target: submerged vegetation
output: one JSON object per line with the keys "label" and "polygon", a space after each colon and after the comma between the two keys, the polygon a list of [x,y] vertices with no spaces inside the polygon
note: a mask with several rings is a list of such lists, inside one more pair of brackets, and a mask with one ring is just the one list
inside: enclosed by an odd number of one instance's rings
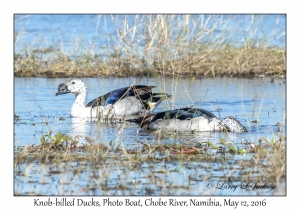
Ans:
{"label": "submerged vegetation", "polygon": [[[215,193],[210,189],[204,189],[198,185],[214,180],[214,173],[213,165],[217,164],[220,172],[224,174],[222,180],[227,183],[264,183],[275,186],[271,194],[285,194],[285,190],[282,184],[286,178],[286,164],[285,137],[279,136],[271,140],[265,138],[261,139],[257,145],[247,142],[234,143],[223,138],[215,145],[210,141],[184,143],[179,145],[175,144],[162,144],[158,141],[146,144],[136,139],[137,146],[127,150],[122,143],[118,144],[111,142],[106,145],[94,142],[91,138],[84,136],[70,137],[59,132],[55,134],[46,134],[42,136],[40,146],[31,145],[24,147],[19,147],[15,153],[15,178],[21,179],[28,184],[32,182],[36,185],[46,185],[52,187],[48,180],[55,175],[60,186],[56,195],[137,195],[141,193],[145,195],[178,195],[205,194],[210,195]],[[45,191],[38,188],[27,191],[27,195],[49,194]],[[15,195],[23,194],[21,185],[15,184]],[[176,176],[179,172],[180,182],[165,177],[163,175]],[[132,173],[141,175],[145,181],[139,181],[135,182],[136,178]],[[248,159],[234,157],[248,154],[252,157]],[[78,137],[86,140],[84,144],[78,144]],[[82,176],[86,178],[86,186],[82,186]],[[260,191],[254,190],[254,194],[264,194],[264,190]],[[245,191],[240,194],[250,193]],[[45,141],[46,135],[49,141]],[[195,189],[195,185],[200,189]],[[158,185],[162,187],[157,189]]]}
{"label": "submerged vegetation", "polygon": [[[278,31],[278,18],[274,20],[273,27],[265,28],[261,24],[269,15],[132,15],[118,15],[114,16],[100,15],[97,19],[96,34],[87,46],[83,40],[85,38],[79,37],[71,43],[71,47],[68,52],[62,41],[51,44],[41,43],[37,45],[33,43],[29,46],[24,42],[23,47],[19,46],[22,50],[15,52],[14,65],[15,76],[23,77],[27,76],[34,77],[40,76],[45,77],[108,77],[115,76],[119,77],[136,76],[162,76],[166,77],[183,76],[194,78],[205,76],[221,76],[225,75],[238,76],[256,76],[260,75],[279,76],[285,76],[286,68],[285,31]],[[15,46],[18,46],[18,41],[26,35],[18,30],[15,34]],[[274,33],[268,34],[268,30],[274,30]]]}

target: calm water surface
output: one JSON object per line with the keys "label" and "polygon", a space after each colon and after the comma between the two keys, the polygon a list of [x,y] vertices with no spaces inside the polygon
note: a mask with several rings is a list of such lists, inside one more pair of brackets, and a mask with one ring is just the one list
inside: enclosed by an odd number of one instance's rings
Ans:
{"label": "calm water surface", "polygon": [[[214,144],[218,143],[222,137],[235,143],[247,141],[257,143],[259,138],[266,137],[270,139],[278,135],[276,123],[280,122],[284,126],[281,135],[285,135],[286,110],[286,88],[285,79],[280,78],[273,80],[269,78],[244,79],[230,78],[209,78],[194,80],[182,80],[175,82],[170,79],[163,81],[153,78],[113,78],[109,79],[97,78],[82,78],[89,90],[87,102],[114,89],[127,86],[133,84],[156,85],[154,92],[160,92],[164,89],[173,96],[173,102],[169,101],[161,104],[155,112],[172,108],[182,108],[196,103],[195,107],[202,108],[212,112],[219,117],[234,116],[250,131],[242,134],[206,133],[200,133],[162,138],[161,143],[173,143],[210,141]],[[166,165],[159,163],[153,168],[147,164],[139,166],[144,170],[134,171],[118,166],[108,166],[113,170],[106,184],[112,188],[116,187],[120,180],[128,186],[138,183],[143,183],[140,188],[115,191],[105,191],[98,185],[96,180],[92,181],[88,178],[88,173],[92,173],[102,181],[101,174],[105,172],[105,168],[99,168],[76,162],[72,164],[63,163],[58,167],[69,167],[70,169],[63,177],[72,183],[61,188],[56,186],[61,184],[61,174],[54,174],[48,175],[42,186],[37,189],[36,184],[41,182],[42,177],[50,171],[44,164],[20,164],[15,170],[15,187],[20,194],[31,194],[29,193],[56,195],[115,195],[146,194],[157,195],[180,194],[199,195],[205,194],[205,183],[199,179],[207,173],[214,173],[209,180],[217,183],[224,175],[224,163],[217,162],[211,163],[195,163],[191,160],[186,166],[185,170],[180,170],[183,163],[177,161]],[[111,142],[123,142],[126,148],[133,148],[138,144],[137,139],[144,143],[157,144],[157,137],[154,132],[141,129],[136,125],[128,123],[124,125],[119,123],[103,123],[99,126],[94,122],[79,121],[69,117],[69,112],[74,100],[74,94],[55,96],[58,84],[69,79],[25,78],[15,78],[14,103],[15,114],[22,118],[14,125],[14,146],[39,145],[41,136],[51,130],[55,133],[59,131],[65,134],[73,136],[78,135],[88,136],[97,142],[107,144]],[[159,168],[169,171],[177,171],[176,173],[166,174],[157,174],[157,179],[161,181],[160,185],[172,184],[175,180],[178,185],[182,186],[191,185],[187,192],[185,188],[179,189],[172,193],[169,188],[162,186],[158,188],[151,183],[146,187],[148,181],[146,175],[150,172]],[[246,192],[239,190],[226,189],[209,192],[216,195],[251,195],[260,194],[267,195],[276,193],[274,191]],[[251,159],[251,155],[236,155],[233,159],[225,164],[236,164],[237,159]],[[85,172],[79,177],[72,177],[72,169],[81,166]],[[242,172],[235,172],[231,175],[237,179],[232,184],[241,185],[239,178]],[[31,182],[28,182],[28,177],[18,176],[18,172],[29,170]],[[90,184],[94,190],[82,189],[87,182],[91,182]],[[189,181],[190,177],[194,177],[193,181]],[[59,120],[63,116],[65,120]],[[221,165],[223,169],[219,171]],[[123,174],[127,174],[125,178]]]}
{"label": "calm water surface", "polygon": [[[217,78],[215,79],[208,78],[199,80],[183,80],[178,82],[177,85],[168,78],[164,84],[166,92],[173,95],[174,105],[171,101],[162,103],[155,111],[160,111],[175,108],[182,108],[197,103],[195,107],[202,108],[210,111],[220,118],[224,118],[228,116],[233,116],[240,120],[245,127],[252,132],[243,134],[233,135],[239,138],[245,138],[254,142],[261,137],[266,137],[271,138],[277,130],[276,122],[285,123],[285,79],[276,79],[272,83],[269,78],[249,79]],[[55,133],[59,131],[68,135],[81,134],[96,138],[99,142],[108,141],[116,138],[116,134],[115,130],[118,129],[118,124],[105,123],[101,128],[96,128],[96,123],[91,122],[87,123],[78,121],[69,117],[69,112],[74,100],[74,94],[68,94],[60,96],[56,96],[58,83],[65,82],[69,79],[24,78],[15,78],[15,114],[22,118],[15,126],[15,146],[24,146],[30,144],[39,144],[41,135],[51,130]],[[138,78],[122,79],[82,78],[88,89],[88,97],[87,102],[114,89],[130,85],[134,82],[136,84],[157,85],[153,92],[161,92],[163,88],[162,82],[155,79],[136,79]],[[136,125],[126,124],[126,130],[123,135],[136,135],[139,129]],[[67,119],[63,121],[59,120],[60,116]],[[216,139],[222,134],[215,134]],[[256,119],[259,123],[255,123]]]}

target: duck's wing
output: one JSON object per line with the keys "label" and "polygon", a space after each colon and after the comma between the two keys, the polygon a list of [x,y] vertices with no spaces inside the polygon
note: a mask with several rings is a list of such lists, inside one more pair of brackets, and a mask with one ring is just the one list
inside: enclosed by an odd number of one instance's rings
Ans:
{"label": "duck's wing", "polygon": [[143,106],[147,111],[151,111],[158,107],[159,104],[166,99],[172,97],[172,96],[166,93],[152,93],[149,97],[142,101],[143,105]]}
{"label": "duck's wing", "polygon": [[132,119],[128,119],[125,121],[132,122],[138,124],[142,128],[147,129],[151,122],[153,122],[159,119],[171,119],[177,114],[177,110],[171,110],[167,111],[159,112],[155,114],[148,114],[144,116],[137,117]]}
{"label": "duck's wing", "polygon": [[152,93],[151,89],[155,87],[156,86],[154,86],[135,85],[137,86],[131,86],[117,89],[99,97],[93,100],[86,104],[86,107],[104,106],[107,105],[111,104],[111,105],[115,104],[118,100],[123,99],[130,96],[134,96],[138,98],[139,99],[144,100],[150,97]]}
{"label": "duck's wing", "polygon": [[193,118],[203,116],[210,119],[215,118],[216,118],[216,116],[210,112],[203,109],[193,108],[184,108],[180,109],[183,116],[186,116],[188,118]]}
{"label": "duck's wing", "polygon": [[156,115],[153,120],[154,121],[158,119],[174,119],[185,120],[189,120],[198,117],[203,116],[209,119],[216,118],[216,116],[210,112],[207,111],[202,109],[192,108],[180,108],[182,109],[178,109],[161,112],[156,114]]}
{"label": "duck's wing", "polygon": [[172,95],[165,93],[151,93],[153,94],[149,95],[149,97],[144,99],[145,102],[151,102],[156,103],[164,100],[168,98],[172,97]]}
{"label": "duck's wing", "polygon": [[190,120],[197,117],[202,116],[209,118],[210,119],[215,118],[217,117],[213,114],[207,111],[202,109],[192,108],[182,108],[180,109],[171,110],[155,113],[157,114],[152,114],[142,117],[138,117],[133,119],[129,119],[126,121],[133,122],[139,124],[141,128],[143,128],[147,129],[151,122],[155,122],[155,121],[160,119],[165,120],[170,119],[189,120]]}

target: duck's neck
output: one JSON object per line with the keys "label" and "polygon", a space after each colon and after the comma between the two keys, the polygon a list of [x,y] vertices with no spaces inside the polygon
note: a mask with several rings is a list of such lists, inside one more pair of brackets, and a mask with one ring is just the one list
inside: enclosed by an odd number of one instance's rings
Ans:
{"label": "duck's neck", "polygon": [[75,101],[73,105],[74,106],[85,107],[85,105],[87,97],[87,88],[85,87],[83,87],[80,93],[75,94]]}

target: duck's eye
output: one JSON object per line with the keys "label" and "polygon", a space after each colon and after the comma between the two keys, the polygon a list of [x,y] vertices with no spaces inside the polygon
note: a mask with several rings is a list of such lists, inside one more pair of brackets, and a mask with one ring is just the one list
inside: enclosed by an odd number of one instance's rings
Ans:
{"label": "duck's eye", "polygon": [[74,80],[72,83],[73,84],[75,84]]}

